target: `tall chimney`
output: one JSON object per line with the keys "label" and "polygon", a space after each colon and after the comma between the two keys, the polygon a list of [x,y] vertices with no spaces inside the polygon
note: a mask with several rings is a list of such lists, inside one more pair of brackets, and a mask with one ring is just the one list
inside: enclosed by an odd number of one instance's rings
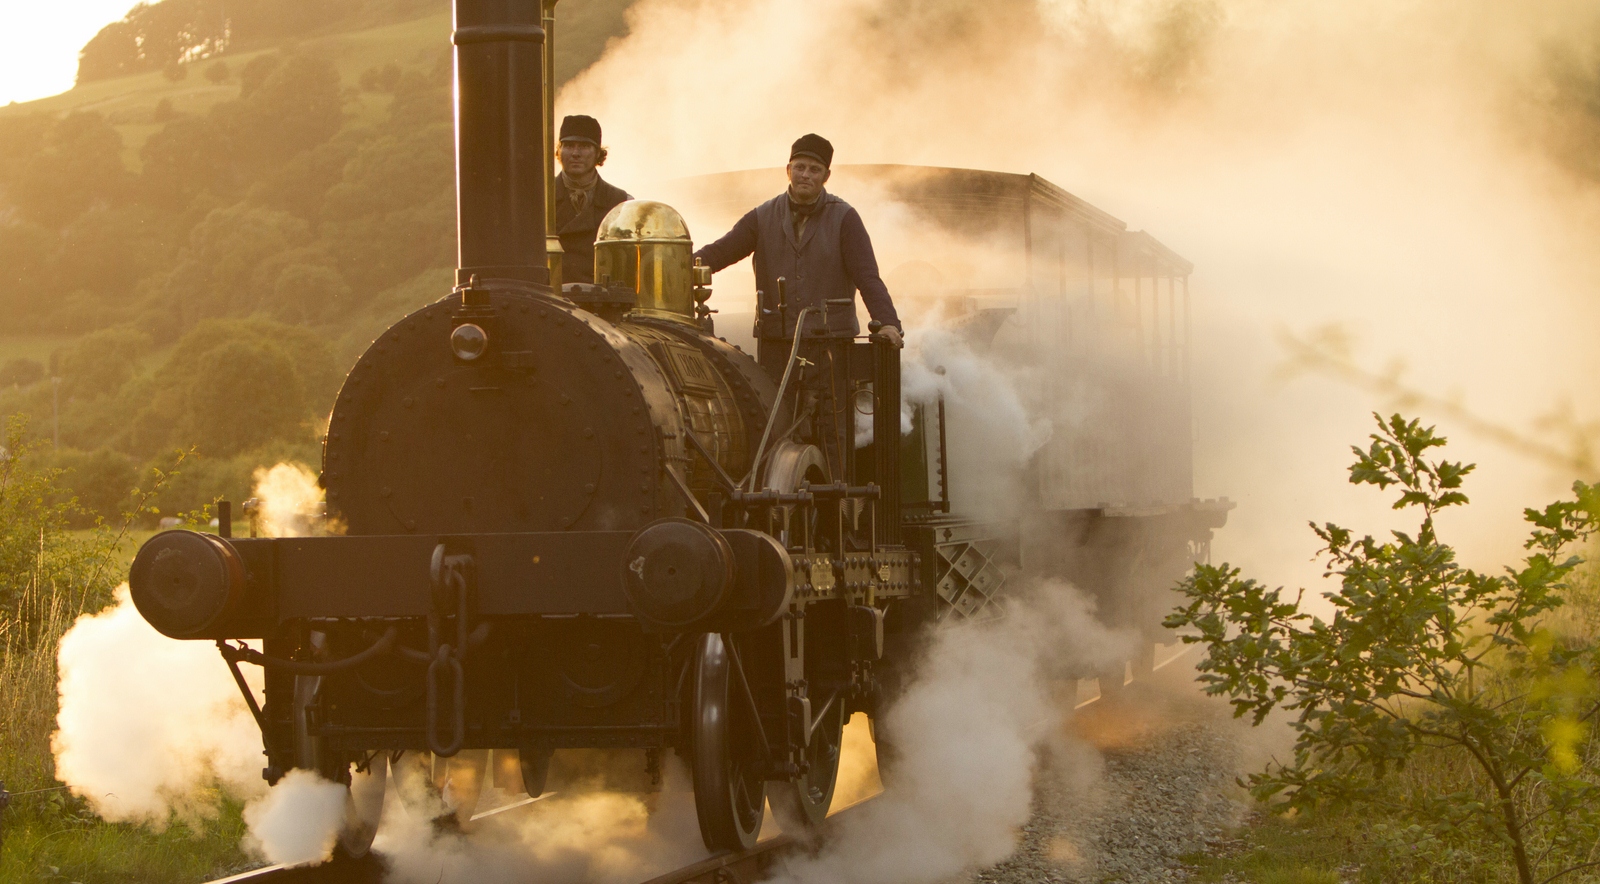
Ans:
{"label": "tall chimney", "polygon": [[482,280],[509,279],[548,284],[545,213],[546,180],[543,51],[540,0],[454,0],[456,170],[458,242],[457,284],[466,284],[475,274]]}

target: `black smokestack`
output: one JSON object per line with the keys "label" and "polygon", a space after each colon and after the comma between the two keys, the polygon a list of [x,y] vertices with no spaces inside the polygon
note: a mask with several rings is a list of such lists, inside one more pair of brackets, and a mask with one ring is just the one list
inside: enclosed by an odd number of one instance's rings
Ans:
{"label": "black smokestack", "polygon": [[548,284],[545,217],[544,94],[542,58],[545,37],[538,0],[454,0],[458,252],[458,285],[468,282],[474,273],[483,280],[502,278]]}

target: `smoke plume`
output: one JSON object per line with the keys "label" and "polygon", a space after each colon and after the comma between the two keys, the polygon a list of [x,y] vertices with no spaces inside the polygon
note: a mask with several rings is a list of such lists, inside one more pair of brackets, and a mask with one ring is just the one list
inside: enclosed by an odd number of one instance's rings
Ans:
{"label": "smoke plume", "polygon": [[[1214,552],[1274,580],[1317,582],[1307,519],[1390,525],[1382,501],[1342,487],[1348,445],[1365,438],[1371,410],[1390,404],[1319,379],[1280,383],[1274,330],[1344,325],[1369,365],[1404,359],[1411,385],[1468,403],[1501,423],[1525,428],[1566,397],[1580,417],[1600,414],[1600,393],[1579,381],[1600,368],[1587,331],[1595,325],[1600,207],[1593,184],[1570,173],[1570,156],[1595,123],[1563,90],[1553,59],[1593,67],[1600,7],[1576,0],[1507,4],[1486,0],[1325,0],[1288,4],[1248,0],[1004,0],[993,2],[854,0],[641,0],[630,13],[631,33],[561,93],[559,113],[593,113],[604,121],[611,151],[605,174],[639,196],[651,196],[684,175],[783,165],[791,140],[813,130],[835,142],[835,163],[904,163],[1034,172],[1153,235],[1194,263],[1196,494],[1241,501]],[[1477,504],[1446,519],[1472,565],[1514,555],[1520,509],[1560,494],[1570,480],[1462,433],[1441,415],[1423,414],[1452,436],[1452,455],[1481,464],[1469,490]],[[903,316],[915,324],[921,307],[894,283],[904,255],[885,259],[899,215],[875,194],[834,189],[863,213]],[[918,256],[958,285],[982,288],[997,262],[951,261],[942,250]],[[748,269],[719,273],[715,303],[726,318],[749,300]],[[688,218],[699,241],[717,237],[748,204]]]}

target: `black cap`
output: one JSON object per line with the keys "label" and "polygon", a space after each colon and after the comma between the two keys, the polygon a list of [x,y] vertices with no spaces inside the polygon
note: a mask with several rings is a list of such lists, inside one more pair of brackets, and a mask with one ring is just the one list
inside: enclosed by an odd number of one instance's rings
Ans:
{"label": "black cap", "polygon": [[571,115],[564,117],[560,131],[560,141],[585,141],[593,144],[597,147],[601,145],[601,126],[595,118],[585,115]]}
{"label": "black cap", "polygon": [[830,142],[815,133],[802,136],[792,145],[790,160],[798,156],[804,156],[812,158],[820,162],[826,167],[831,167],[831,162],[834,150]]}

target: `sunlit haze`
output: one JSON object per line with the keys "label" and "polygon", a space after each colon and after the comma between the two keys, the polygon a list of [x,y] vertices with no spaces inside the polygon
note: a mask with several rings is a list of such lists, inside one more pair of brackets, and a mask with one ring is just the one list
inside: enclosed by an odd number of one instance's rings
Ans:
{"label": "sunlit haze", "polygon": [[72,87],[77,67],[79,49],[105,25],[123,17],[135,0],[73,0],[69,3],[44,3],[7,0],[0,4],[0,104],[27,101],[59,93]]}

